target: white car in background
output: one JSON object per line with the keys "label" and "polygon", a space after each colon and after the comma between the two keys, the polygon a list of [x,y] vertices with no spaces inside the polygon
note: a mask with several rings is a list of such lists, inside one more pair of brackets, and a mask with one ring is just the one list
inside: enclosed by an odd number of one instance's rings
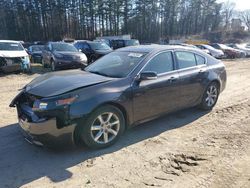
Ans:
{"label": "white car in background", "polygon": [[29,56],[22,45],[19,41],[4,40],[0,40],[0,71],[7,73],[10,72],[14,72],[21,71],[30,72],[31,70],[31,68]]}
{"label": "white car in background", "polygon": [[205,49],[209,51],[209,54],[216,58],[224,58],[225,56],[224,52],[222,50],[216,49],[213,47],[209,45],[203,44],[199,45],[196,45],[197,47],[203,50],[205,50]]}
{"label": "white car in background", "polygon": [[242,44],[228,44],[230,45],[227,45],[231,47],[242,51],[245,52],[246,56],[249,57],[250,55],[250,48],[247,48],[246,45]]}
{"label": "white car in background", "polygon": [[182,44],[177,44],[185,47],[188,47],[201,50],[202,51],[205,53],[209,54],[210,55],[211,55],[209,51],[210,50],[204,49],[202,49],[196,46],[191,44],[181,43]]}

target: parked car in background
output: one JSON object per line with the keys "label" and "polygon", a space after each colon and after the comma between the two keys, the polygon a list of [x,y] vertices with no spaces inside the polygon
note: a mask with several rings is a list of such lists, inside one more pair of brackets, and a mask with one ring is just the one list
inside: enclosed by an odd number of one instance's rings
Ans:
{"label": "parked car in background", "polygon": [[111,49],[112,45],[112,40],[108,39],[97,39],[93,40],[95,42],[99,42],[106,43]]}
{"label": "parked car in background", "polygon": [[198,49],[210,55],[211,55],[209,51],[210,50],[198,48],[197,46],[189,44],[183,43],[179,44],[177,44],[185,47],[195,48],[193,49]]}
{"label": "parked car in background", "polygon": [[19,41],[4,40],[0,40],[0,71],[2,71],[6,73],[11,72],[22,71],[30,72],[31,70],[31,68],[29,56],[22,45]]}
{"label": "parked car in background", "polygon": [[141,46],[122,48],[106,55],[87,67],[85,71],[81,70],[76,70],[48,73],[37,78],[23,88],[23,89],[13,100],[9,106],[17,108],[19,123],[23,131],[25,136],[30,142],[41,145],[53,146],[57,145],[64,146],[71,143],[83,142],[88,146],[92,148],[102,148],[107,147],[115,143],[127,128],[172,112],[185,108],[197,106],[204,110],[210,110],[215,106],[220,94],[224,89],[226,84],[226,72],[224,64],[220,61],[205,53],[200,50],[180,46],[158,45]]}
{"label": "parked car in background", "polygon": [[246,57],[247,55],[249,58],[250,54],[250,49],[245,47],[244,45],[236,44],[228,44],[227,46],[240,50],[246,53]]}
{"label": "parked car in background", "polygon": [[223,51],[219,49],[215,49],[215,48],[209,45],[203,44],[199,45],[196,45],[197,47],[203,50],[208,50],[211,56],[212,55],[214,57],[219,59],[224,57],[225,56]]}
{"label": "parked car in background", "polygon": [[115,50],[115,49],[131,46],[136,46],[140,45],[139,40],[133,39],[125,40],[127,39],[118,39],[116,40],[112,40],[111,44],[113,49]]}
{"label": "parked car in background", "polygon": [[87,56],[89,64],[94,62],[95,61],[99,58],[113,51],[107,44],[103,42],[87,41],[76,41],[74,44],[75,47]]}
{"label": "parked car in background", "polygon": [[232,48],[223,44],[215,43],[210,45],[215,48],[223,51],[227,59],[228,58],[237,58],[244,57],[246,54],[242,51]]}
{"label": "parked car in background", "polygon": [[66,43],[62,42],[50,42],[45,45],[45,46],[44,50],[42,54],[42,63],[44,67],[50,67],[52,71],[63,69],[76,68],[83,68],[87,66],[87,59],[86,55],[80,52],[71,44]]}
{"label": "parked car in background", "polygon": [[28,54],[30,55],[30,59],[32,63],[42,63],[42,52],[44,49],[44,45],[33,45],[29,47],[28,50]]}
{"label": "parked car in background", "polygon": [[249,48],[250,48],[250,44],[245,44],[244,47]]}
{"label": "parked car in background", "polygon": [[29,46],[34,45],[34,43],[33,42],[29,42],[19,41],[25,49],[26,50],[27,50]]}

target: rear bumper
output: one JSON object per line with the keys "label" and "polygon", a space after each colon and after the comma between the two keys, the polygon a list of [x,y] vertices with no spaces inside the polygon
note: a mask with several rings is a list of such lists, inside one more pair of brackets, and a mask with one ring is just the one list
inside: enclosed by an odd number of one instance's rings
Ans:
{"label": "rear bumper", "polygon": [[75,124],[64,127],[59,129],[57,126],[56,118],[51,119],[39,122],[29,122],[20,118],[19,119],[19,124],[22,132],[26,140],[36,145],[51,147],[61,147],[59,148],[66,147],[71,147],[75,145],[74,142],[74,136]]}

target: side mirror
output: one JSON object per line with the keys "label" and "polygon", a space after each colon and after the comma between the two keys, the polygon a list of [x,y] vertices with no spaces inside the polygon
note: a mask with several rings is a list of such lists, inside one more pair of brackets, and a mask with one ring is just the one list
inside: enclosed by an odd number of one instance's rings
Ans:
{"label": "side mirror", "polygon": [[145,80],[154,80],[158,78],[157,73],[152,71],[153,72],[149,71],[146,71],[148,72],[144,72],[140,73],[139,80],[142,80],[140,81]]}

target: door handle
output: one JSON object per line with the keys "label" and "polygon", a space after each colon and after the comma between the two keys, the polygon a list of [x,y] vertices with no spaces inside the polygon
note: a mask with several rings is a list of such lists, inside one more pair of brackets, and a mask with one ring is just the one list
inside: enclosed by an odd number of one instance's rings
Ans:
{"label": "door handle", "polygon": [[171,76],[173,77],[170,77],[169,82],[173,82],[177,80],[179,78],[175,76]]}
{"label": "door handle", "polygon": [[206,72],[206,70],[204,69],[200,69],[199,72],[199,74]]}

